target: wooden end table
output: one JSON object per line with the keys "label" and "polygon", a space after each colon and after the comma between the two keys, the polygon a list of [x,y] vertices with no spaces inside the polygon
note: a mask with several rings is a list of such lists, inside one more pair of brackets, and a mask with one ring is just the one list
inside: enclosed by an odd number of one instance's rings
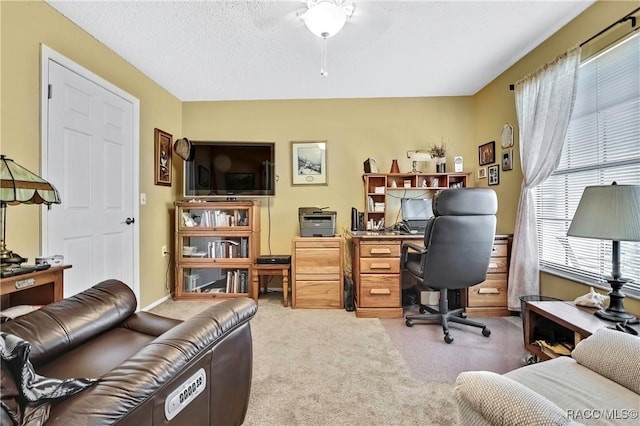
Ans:
{"label": "wooden end table", "polygon": [[[524,305],[523,321],[524,331],[524,344],[526,349],[541,360],[547,360],[554,357],[544,352],[535,342],[541,337],[536,335],[536,326],[541,321],[547,320],[547,325],[551,325],[557,332],[565,334],[573,334],[573,342],[568,342],[576,345],[581,340],[588,337],[600,328],[615,325],[615,322],[603,320],[594,315],[596,308],[577,306],[573,302],[561,301],[526,301]],[[634,329],[640,332],[640,327],[636,325]]]}
{"label": "wooden end table", "polygon": [[71,265],[64,265],[48,268],[50,269],[12,276],[0,279],[0,290],[1,306],[4,310],[9,307],[20,305],[44,305],[63,299],[63,284],[64,280],[63,273],[65,269],[71,268]]}

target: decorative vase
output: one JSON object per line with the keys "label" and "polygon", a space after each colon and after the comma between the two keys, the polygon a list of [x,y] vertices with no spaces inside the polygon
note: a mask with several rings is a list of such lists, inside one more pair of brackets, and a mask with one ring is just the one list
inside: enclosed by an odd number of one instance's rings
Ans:
{"label": "decorative vase", "polygon": [[438,158],[436,162],[436,172],[439,173],[446,173],[446,158],[442,157],[440,158]]}
{"label": "decorative vase", "polygon": [[393,159],[390,171],[391,174],[396,173],[400,173],[399,165],[398,164],[397,159]]}

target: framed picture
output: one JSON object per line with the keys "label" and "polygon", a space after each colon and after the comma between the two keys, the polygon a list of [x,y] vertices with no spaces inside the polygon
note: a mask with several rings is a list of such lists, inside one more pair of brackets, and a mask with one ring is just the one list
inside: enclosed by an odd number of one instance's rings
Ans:
{"label": "framed picture", "polygon": [[479,146],[479,166],[490,164],[495,162],[495,141],[492,141]]}
{"label": "framed picture", "polygon": [[327,156],[326,152],[327,146],[327,141],[296,141],[291,142],[292,174],[292,185],[327,185]]}
{"label": "framed picture", "polygon": [[165,132],[155,127],[154,132],[155,155],[154,156],[155,164],[154,169],[155,181],[155,185],[171,186],[172,182],[172,135]]}
{"label": "framed picture", "polygon": [[510,149],[502,151],[502,170],[504,171],[508,171],[513,169],[512,159],[513,157],[513,149]]}
{"label": "framed picture", "polygon": [[488,185],[492,186],[493,185],[498,185],[499,183],[499,165],[493,165],[488,167]]}
{"label": "framed picture", "polygon": [[483,179],[487,178],[487,168],[485,167],[483,167],[478,169],[477,174],[478,179]]}

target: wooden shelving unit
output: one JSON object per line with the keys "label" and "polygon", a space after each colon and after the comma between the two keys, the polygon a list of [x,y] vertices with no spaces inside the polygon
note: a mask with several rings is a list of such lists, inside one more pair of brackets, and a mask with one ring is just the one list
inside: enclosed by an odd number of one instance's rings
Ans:
{"label": "wooden shelving unit", "polygon": [[365,219],[365,225],[379,223],[386,216],[388,205],[388,198],[389,194],[395,191],[413,191],[418,190],[435,191],[447,188],[459,188],[469,186],[469,181],[470,173],[414,173],[386,174],[372,173],[363,175],[363,179],[365,188]]}
{"label": "wooden shelving unit", "polygon": [[244,296],[251,297],[256,293],[252,291],[252,267],[259,252],[260,237],[259,206],[258,201],[211,201],[209,202],[176,202],[175,217],[175,247],[176,299],[189,299],[209,297],[233,297]]}

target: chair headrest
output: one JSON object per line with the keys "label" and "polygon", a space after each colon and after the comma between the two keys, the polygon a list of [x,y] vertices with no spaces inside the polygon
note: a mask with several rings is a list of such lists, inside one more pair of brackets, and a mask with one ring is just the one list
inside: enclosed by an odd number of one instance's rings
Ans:
{"label": "chair headrest", "polygon": [[496,215],[498,205],[496,193],[493,189],[485,188],[462,188],[460,189],[447,189],[439,191],[434,197],[433,202],[433,212],[435,216],[452,215]]}

